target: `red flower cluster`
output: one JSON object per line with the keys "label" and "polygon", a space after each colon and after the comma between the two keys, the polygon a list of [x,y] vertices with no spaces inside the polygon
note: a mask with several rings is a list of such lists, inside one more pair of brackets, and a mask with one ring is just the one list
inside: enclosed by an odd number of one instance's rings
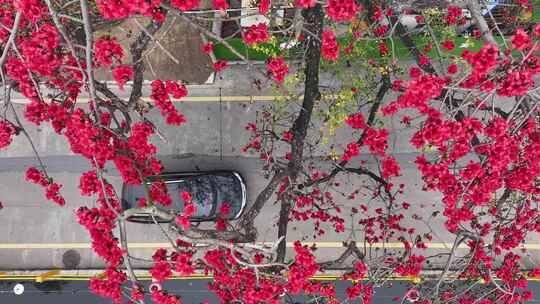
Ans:
{"label": "red flower cluster", "polygon": [[81,175],[80,180],[79,187],[81,195],[88,196],[90,196],[98,192],[100,185],[100,183],[97,177],[97,174],[95,170],[91,170],[91,171],[86,172]]}
{"label": "red flower cluster", "polygon": [[384,155],[385,151],[387,147],[387,143],[388,131],[385,129],[381,129],[377,130],[372,128],[368,128],[364,140],[363,144],[366,144],[369,148],[370,152],[375,154]]}
{"label": "red flower cluster", "polygon": [[296,241],[294,244],[294,249],[296,254],[294,264],[290,266],[289,270],[288,281],[285,286],[290,293],[294,295],[299,293],[304,289],[308,288],[311,283],[309,279],[319,271],[319,266],[316,262],[315,258],[308,248],[307,246],[302,246],[300,242]]}
{"label": "red flower cluster", "polygon": [[195,271],[192,260],[193,256],[193,252],[181,250],[177,252],[174,252],[171,256],[171,261],[173,262],[175,267],[175,271],[179,273],[181,275],[190,275],[194,273]]}
{"label": "red flower cluster", "polygon": [[271,4],[271,0],[263,0],[259,1],[259,14],[263,15],[267,14],[268,11]]}
{"label": "red flower cluster", "polygon": [[447,13],[445,16],[445,20],[449,25],[453,25],[459,22],[463,22],[465,20],[459,17],[462,17],[463,13],[462,9],[458,7],[451,5],[447,7]]}
{"label": "red flower cluster", "polygon": [[[34,25],[44,18],[48,12],[47,6],[43,2],[39,0],[16,0],[12,1],[14,8],[23,13],[21,14]],[[8,3],[11,1],[7,1]]]}
{"label": "red flower cluster", "polygon": [[449,51],[453,51],[455,47],[455,45],[453,41],[451,40],[445,40],[445,41],[441,43],[441,46],[447,50]]}
{"label": "red flower cluster", "polygon": [[162,181],[158,181],[152,183],[149,190],[149,195],[153,202],[158,203],[162,205],[167,206],[171,205],[172,201],[172,200],[168,193],[167,189],[167,185]]}
{"label": "red flower cluster", "polygon": [[500,85],[498,92],[501,96],[522,96],[527,94],[528,90],[534,86],[533,74],[531,70],[527,70],[523,71],[516,71],[508,73]]}
{"label": "red flower cluster", "polygon": [[100,12],[104,18],[109,19],[123,19],[131,16],[136,14],[140,14],[144,16],[151,16],[158,20],[162,20],[163,16],[159,9],[159,5],[161,4],[161,0],[96,0],[97,5]]}
{"label": "red flower cluster", "polygon": [[267,66],[268,71],[272,74],[274,81],[278,83],[282,83],[283,82],[286,75],[288,74],[289,70],[287,65],[283,57],[279,57],[275,58],[272,58],[268,61],[266,66]]}
{"label": "red flower cluster", "polygon": [[512,37],[512,40],[511,40],[513,48],[522,51],[531,47],[532,43],[531,42],[531,38],[527,32],[523,29],[522,28],[518,28],[515,33]]}
{"label": "red flower cluster", "polygon": [[151,296],[153,303],[158,304],[181,304],[180,300],[177,296],[168,294],[164,291],[160,290],[156,290],[151,292]]}
{"label": "red flower cluster", "polygon": [[387,179],[390,177],[395,176],[399,176],[400,174],[400,168],[399,164],[396,160],[395,158],[389,156],[389,157],[385,158],[382,164],[382,168],[383,178]]}
{"label": "red flower cluster", "polygon": [[423,264],[426,258],[422,256],[412,255],[407,258],[407,261],[404,262],[400,264],[395,268],[395,272],[401,275],[402,276],[415,276],[419,274],[422,270]]}
{"label": "red flower cluster", "polygon": [[243,40],[244,40],[246,44],[251,45],[262,42],[265,42],[269,40],[268,28],[267,24],[262,22],[262,23],[255,24],[250,26],[244,31],[243,36]]}
{"label": "red flower cluster", "polygon": [[355,0],[329,0],[327,4],[328,4],[326,11],[328,16],[332,19],[337,22],[346,21],[351,21],[355,16],[358,10],[358,7]]}
{"label": "red flower cluster", "polygon": [[323,58],[330,61],[334,62],[337,61],[339,54],[339,47],[336,40],[335,36],[332,30],[328,29],[323,32],[322,37],[322,45],[321,50]]}
{"label": "red flower cluster", "polygon": [[212,0],[214,10],[226,10],[229,6],[227,0]]}
{"label": "red flower cluster", "polygon": [[132,80],[134,76],[134,72],[131,66],[125,65],[121,65],[114,67],[112,71],[113,77],[118,84],[121,91],[122,89],[123,91],[124,85],[128,82],[126,81]]}
{"label": "red flower cluster", "polygon": [[197,9],[199,6],[200,5],[199,0],[171,0],[171,6],[177,8],[182,11],[185,11]]}
{"label": "red flower cluster", "polygon": [[113,60],[119,61],[120,63],[124,55],[123,49],[120,44],[118,44],[115,37],[106,36],[98,38],[95,42],[94,58],[98,66],[110,67],[113,63]]}
{"label": "red flower cluster", "polygon": [[487,74],[494,70],[499,62],[499,50],[494,46],[486,44],[476,53],[466,50],[462,53],[462,57],[471,65],[473,70],[465,81],[461,83],[461,86],[465,88],[473,88],[479,85],[484,88],[484,91],[495,89],[495,84],[492,82],[487,80]]}
{"label": "red flower cluster", "polygon": [[45,194],[46,198],[53,201],[60,206],[64,206],[65,202],[64,198],[60,195],[59,191],[62,186],[58,184],[53,182],[52,179],[47,178],[41,171],[34,167],[29,167],[26,172],[26,180],[31,182],[35,184],[41,185],[45,190]]}
{"label": "red flower cluster", "polygon": [[168,261],[164,260],[160,260],[155,262],[154,266],[150,269],[149,273],[151,274],[152,278],[158,282],[161,282],[167,279],[172,276],[171,266]]}
{"label": "red flower cluster", "polygon": [[359,155],[360,151],[360,145],[354,142],[347,144],[347,148],[342,158],[343,161],[348,161],[353,157],[355,157]]}
{"label": "red flower cluster", "polygon": [[94,278],[90,279],[90,289],[95,293],[103,297],[107,297],[112,299],[115,304],[121,303],[122,295],[122,284],[127,281],[127,275],[123,272],[111,267],[109,267],[104,271],[105,279]]}
{"label": "red flower cluster", "polygon": [[203,52],[206,54],[211,54],[213,52],[214,48],[214,44],[211,42],[209,42],[203,45]]}
{"label": "red flower cluster", "polygon": [[152,82],[152,92],[150,96],[154,101],[157,107],[161,110],[161,114],[166,118],[166,123],[178,126],[186,122],[186,120],[184,116],[178,112],[169,98],[169,94],[174,94],[174,96],[182,96],[184,91],[180,87],[177,83],[168,81],[166,87],[161,80],[156,80]]}
{"label": "red flower cluster", "polygon": [[217,73],[224,70],[224,69],[228,67],[228,62],[224,60],[219,60],[214,63],[214,69],[216,72]]}
{"label": "red flower cluster", "polygon": [[181,192],[181,196],[185,203],[184,206],[183,214],[177,216],[175,220],[176,224],[183,227],[185,230],[189,229],[189,228],[191,224],[189,220],[190,217],[196,213],[196,209],[195,205],[191,202],[191,195],[187,192]]}
{"label": "red flower cluster", "polygon": [[2,120],[1,122],[0,120],[0,149],[4,148],[10,145],[12,141],[13,136],[16,132],[15,126],[13,124],[6,120]]}
{"label": "red flower cluster", "polygon": [[367,127],[363,116],[362,113],[358,112],[358,113],[352,115],[347,118],[345,122],[348,125],[354,129],[363,129]]}
{"label": "red flower cluster", "polygon": [[294,3],[296,7],[306,8],[310,8],[315,6],[316,2],[315,0],[295,0],[295,3]]}

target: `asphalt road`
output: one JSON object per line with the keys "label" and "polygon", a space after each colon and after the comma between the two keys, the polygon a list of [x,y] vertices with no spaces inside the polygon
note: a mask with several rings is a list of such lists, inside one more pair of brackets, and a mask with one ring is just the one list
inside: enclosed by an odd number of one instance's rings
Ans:
{"label": "asphalt road", "polygon": [[[46,304],[71,303],[84,304],[108,304],[112,302],[108,299],[105,299],[93,294],[88,288],[88,281],[47,281],[43,283],[37,283],[30,281],[0,281],[0,303],[19,304],[31,304],[35,303]],[[187,304],[197,304],[206,303],[210,304],[219,303],[217,297],[207,289],[208,279],[201,279],[199,280],[172,280],[164,283],[164,288],[172,294],[181,296],[182,303]],[[403,296],[408,289],[411,288],[411,283],[404,281],[391,281],[384,287],[375,288],[372,304],[383,304],[400,303],[411,304],[407,301],[392,301],[397,296]],[[347,303],[346,298],[345,289],[352,283],[344,281],[334,282],[333,281],[340,303]],[[529,282],[529,288],[537,297],[526,303],[540,303],[540,282]],[[307,297],[301,295],[286,299],[285,303],[305,304],[311,303]],[[15,295],[12,288],[18,283],[23,284],[25,288],[23,295]],[[150,281],[143,281],[142,284],[148,285]]]}
{"label": "asphalt road", "polygon": [[[111,303],[111,301],[92,294],[89,290],[87,281],[47,281],[43,283],[37,283],[26,281],[0,281],[0,303],[19,304],[35,303],[46,304],[71,303],[84,304],[100,304]],[[182,303],[187,304],[199,304],[205,301],[208,303],[219,303],[217,297],[207,289],[207,284],[211,281],[206,280],[178,280],[168,281],[164,283],[164,288],[172,294],[181,296]],[[373,304],[381,304],[392,303],[391,299],[395,296],[403,294],[407,287],[407,283],[397,281],[392,283],[393,287],[380,288],[376,290]],[[337,282],[336,289],[340,299],[345,299],[345,288],[352,283],[347,282]],[[13,292],[13,286],[18,283],[25,285],[25,292],[21,295],[15,295]],[[307,303],[309,299],[300,295],[292,299],[298,303]],[[150,284],[146,280],[145,285]]]}

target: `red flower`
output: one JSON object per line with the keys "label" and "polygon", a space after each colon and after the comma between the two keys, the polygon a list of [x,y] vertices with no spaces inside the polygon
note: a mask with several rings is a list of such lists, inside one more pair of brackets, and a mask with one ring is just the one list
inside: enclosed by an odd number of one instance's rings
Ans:
{"label": "red flower", "polygon": [[315,6],[316,2],[315,0],[295,0],[295,6],[297,7],[306,8],[310,8]]}
{"label": "red flower", "polygon": [[0,120],[0,149],[3,148],[7,147],[12,141],[12,137],[16,132],[15,126],[13,124],[6,120],[2,120],[1,122]]}
{"label": "red flower", "polygon": [[409,74],[411,78],[417,78],[421,76],[422,75],[422,71],[419,68],[415,67],[411,67],[409,71]]}
{"label": "red flower", "polygon": [[183,215],[179,215],[181,216],[177,216],[175,219],[176,224],[183,227],[186,230],[188,230],[191,224],[190,223],[189,218]]}
{"label": "red flower", "polygon": [[62,185],[55,183],[51,183],[47,186],[46,191],[46,198],[53,201],[60,206],[64,206],[65,202],[64,198],[60,195],[59,190],[61,189]]}
{"label": "red flower", "polygon": [[348,117],[345,122],[354,129],[363,129],[367,127],[367,126],[364,120],[362,113],[357,113]]}
{"label": "red flower", "polygon": [[264,42],[268,41],[269,37],[268,30],[268,26],[264,23],[260,23],[252,25],[246,29],[243,35],[243,38],[246,44],[251,45],[262,42]]}
{"label": "red flower", "polygon": [[100,182],[98,181],[97,174],[95,170],[94,170],[83,173],[80,178],[80,182],[79,187],[81,195],[83,195],[88,196],[98,192],[100,186]]}
{"label": "red flower", "polygon": [[454,50],[455,46],[454,42],[451,40],[446,40],[440,45],[444,48],[449,51],[450,51]]}
{"label": "red flower", "polygon": [[389,55],[388,54],[389,50],[387,45],[386,42],[382,41],[378,44],[378,46],[380,55],[383,56]]}
{"label": "red flower", "polygon": [[283,57],[276,57],[278,58],[273,58],[268,61],[267,66],[268,71],[273,75],[274,82],[281,83],[283,82],[286,75],[288,74],[289,70],[287,65]]}
{"label": "red flower", "polygon": [[223,202],[223,203],[220,209],[220,215],[222,216],[226,216],[230,214],[231,208],[230,204],[227,202]]}
{"label": "red flower", "polygon": [[174,99],[180,99],[188,95],[188,92],[186,86],[175,81],[167,80],[166,83],[166,89],[170,95],[171,93]]}
{"label": "red flower", "polygon": [[400,167],[397,161],[392,157],[388,157],[383,161],[382,168],[383,178],[387,179],[390,177],[395,176],[399,176],[400,174]]}
{"label": "red flower", "polygon": [[124,53],[121,45],[116,42],[116,37],[105,36],[100,38],[96,40],[95,45],[95,57],[94,57],[97,62],[98,66],[110,67],[115,59],[120,63]]}
{"label": "red flower", "polygon": [[156,105],[160,110],[161,114],[166,117],[166,123],[178,126],[186,122],[185,117],[180,113],[177,110],[169,99],[169,94],[173,93],[173,97],[178,98],[184,97],[187,93],[187,91],[183,85],[179,85],[175,82],[167,81],[167,85],[164,85],[161,80],[156,80],[152,82],[152,92],[150,96],[152,100],[154,100]]}
{"label": "red flower", "polygon": [[214,46],[212,42],[209,42],[203,45],[203,52],[207,54],[211,54],[213,52]]}
{"label": "red flower", "polygon": [[385,35],[389,27],[388,25],[381,25],[376,28],[375,27],[374,31],[373,31],[376,36],[381,37]]}
{"label": "red flower", "polygon": [[259,4],[259,14],[264,15],[268,12],[271,2],[271,0],[261,0]]}
{"label": "red flower", "polygon": [[536,24],[533,30],[533,32],[535,36],[540,37],[540,24]]}
{"label": "red flower", "polygon": [[200,4],[199,5],[199,0],[171,0],[171,6],[177,8],[182,11],[193,10],[198,8]]}
{"label": "red flower", "polygon": [[328,16],[336,22],[347,21],[351,21],[355,16],[358,10],[358,7],[355,0],[329,0],[327,3],[327,9],[326,9]]}
{"label": "red flower", "polygon": [[322,37],[322,46],[321,50],[323,58],[330,61],[334,62],[337,61],[339,54],[339,49],[334,33],[329,29],[328,29],[323,32]]}
{"label": "red flower", "polygon": [[358,156],[360,151],[360,145],[354,142],[353,143],[349,143],[347,146],[347,148],[341,160],[348,161],[353,157]]}
{"label": "red flower", "polygon": [[216,10],[226,10],[229,6],[227,2],[227,0],[213,0],[213,8]]}
{"label": "red flower", "polygon": [[46,186],[50,183],[49,182],[43,173],[36,168],[35,167],[31,167],[27,169],[26,174],[26,180],[27,180],[33,183],[38,184],[42,186]]}
{"label": "red flower", "polygon": [[182,199],[185,203],[191,203],[192,199],[192,197],[190,193],[186,191],[182,191],[180,194],[180,195]]}
{"label": "red flower", "polygon": [[159,261],[155,263],[153,268],[149,271],[153,279],[154,279],[158,282],[161,282],[167,279],[171,276],[172,276],[171,265],[166,261]]}
{"label": "red flower", "polygon": [[451,5],[447,7],[447,13],[445,17],[446,22],[450,25],[453,25],[457,23],[458,22],[458,18],[462,16],[463,13],[461,8],[454,6]]}
{"label": "red flower", "polygon": [[216,221],[216,230],[222,232],[220,231],[225,231],[227,227],[226,222],[223,218],[218,218]]}
{"label": "red flower", "polygon": [[422,55],[421,57],[420,55],[419,61],[419,65],[424,66],[424,65],[428,65],[431,61],[431,60],[428,56]]}
{"label": "red flower", "polygon": [[512,37],[512,46],[516,49],[522,51],[530,47],[531,45],[531,40],[530,36],[526,33],[524,29],[520,28],[518,28],[515,33]]}
{"label": "red flower", "polygon": [[113,69],[113,77],[118,84],[120,89],[123,90],[123,87],[126,82],[133,79],[134,73],[132,67],[125,65],[121,65],[114,68]]}
{"label": "red flower", "polygon": [[293,136],[292,132],[288,131],[282,133],[282,139],[289,142],[292,141],[293,137]]}
{"label": "red flower", "polygon": [[146,198],[141,197],[137,202],[137,206],[143,208],[147,206],[147,202]]}
{"label": "red flower", "polygon": [[453,74],[457,73],[458,69],[457,65],[453,63],[449,65],[447,70],[449,74]]}
{"label": "red flower", "polygon": [[228,65],[227,61],[223,60],[218,60],[218,61],[214,63],[214,70],[217,72],[219,72],[225,69]]}

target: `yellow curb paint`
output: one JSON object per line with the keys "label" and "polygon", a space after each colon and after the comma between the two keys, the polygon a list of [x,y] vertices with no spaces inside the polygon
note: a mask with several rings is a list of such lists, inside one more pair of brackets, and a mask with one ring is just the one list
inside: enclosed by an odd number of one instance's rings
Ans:
{"label": "yellow curb paint", "polygon": [[[251,102],[271,102],[279,100],[283,100],[286,96],[278,95],[255,95],[251,96],[245,95],[233,95],[229,96],[187,96],[180,99],[170,99],[174,102],[236,102],[240,103]],[[21,98],[12,98],[11,102],[18,104],[27,104],[31,102],[27,99]],[[85,97],[78,97],[77,100],[77,104],[84,104],[89,103],[89,98]],[[324,97],[331,98],[339,98],[339,95],[333,94],[323,94]],[[153,100],[148,97],[141,97],[140,99],[149,102]],[[296,98],[302,99],[304,95],[301,95]]]}
{"label": "yellow curb paint", "polygon": [[[0,243],[0,250],[6,249],[91,249],[91,243]],[[145,243],[137,243],[128,243],[128,248],[133,249],[145,249],[168,248],[172,248],[171,244],[167,242]],[[302,242],[302,245],[313,246],[319,248],[342,248],[344,247],[342,242]],[[366,248],[377,248],[400,249],[405,248],[402,242],[394,242],[392,243],[382,243],[366,244]],[[427,249],[449,249],[452,247],[452,243],[426,243]],[[540,250],[540,244],[524,244],[516,249],[536,250]],[[258,245],[272,246],[274,242],[259,242]],[[294,242],[287,242],[286,246],[290,248],[294,247]],[[464,249],[468,248],[466,245],[462,244],[457,248]],[[358,248],[363,248],[364,244],[357,244]],[[199,244],[199,246],[203,246],[206,244]]]}
{"label": "yellow curb paint", "polygon": [[35,277],[35,281],[39,283],[41,283],[48,279],[49,279],[54,276],[58,275],[60,272],[60,270],[50,270],[52,271],[48,271],[40,275]]}

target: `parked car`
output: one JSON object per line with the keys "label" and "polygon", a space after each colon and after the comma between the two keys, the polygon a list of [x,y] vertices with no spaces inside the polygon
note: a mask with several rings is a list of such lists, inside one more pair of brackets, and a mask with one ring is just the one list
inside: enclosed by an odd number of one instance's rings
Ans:
{"label": "parked car", "polygon": [[[208,171],[206,172],[188,172],[168,173],[157,176],[150,177],[147,185],[160,180],[165,183],[172,202],[170,206],[156,205],[161,209],[176,214],[182,214],[184,209],[185,202],[181,198],[180,193],[184,191],[189,192],[192,197],[192,202],[196,208],[196,212],[189,218],[190,222],[197,223],[216,220],[220,216],[229,220],[235,220],[239,218],[245,208],[247,199],[246,186],[243,178],[238,172],[232,171]],[[122,191],[122,208],[125,210],[136,207],[140,198],[145,198],[146,194],[144,185],[130,185],[124,184]],[[126,220],[138,223],[154,223],[151,214],[139,213],[131,216]],[[224,203],[228,203],[230,211],[225,215],[219,214],[220,210]],[[170,220],[159,218],[155,218],[159,222],[169,222]]]}

